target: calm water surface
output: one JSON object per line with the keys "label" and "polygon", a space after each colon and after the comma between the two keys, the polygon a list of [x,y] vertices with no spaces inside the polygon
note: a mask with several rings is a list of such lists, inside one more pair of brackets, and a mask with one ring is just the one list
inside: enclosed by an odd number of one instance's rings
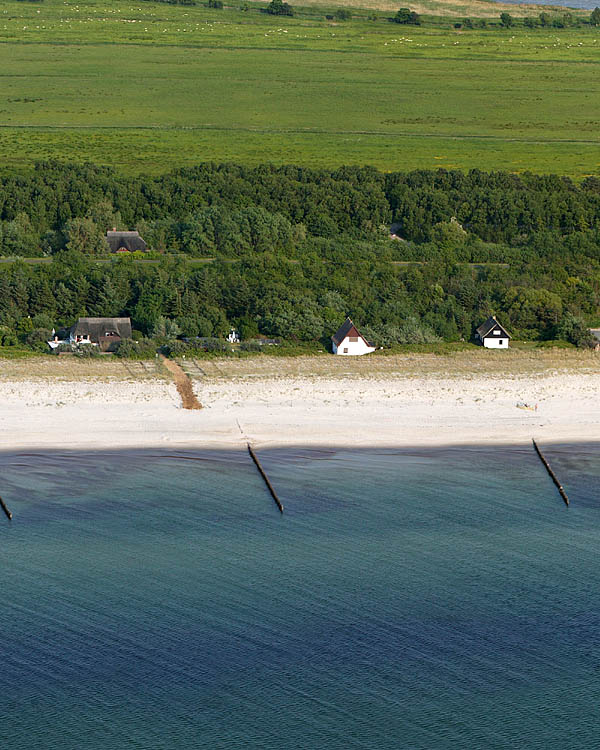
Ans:
{"label": "calm water surface", "polygon": [[221,748],[311,749],[454,748],[596,748],[600,732],[600,446],[559,447],[547,452],[572,499],[567,511],[532,451],[518,448],[341,452],[286,450],[262,452],[263,462],[287,506],[282,518],[245,453],[0,455],[0,492],[15,513],[12,525],[0,518],[2,577],[0,694],[1,698],[0,747],[15,750],[89,750]]}

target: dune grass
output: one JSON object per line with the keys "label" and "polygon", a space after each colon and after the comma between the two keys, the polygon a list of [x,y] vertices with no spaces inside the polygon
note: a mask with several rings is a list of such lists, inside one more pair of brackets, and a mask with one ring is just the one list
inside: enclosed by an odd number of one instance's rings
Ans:
{"label": "dune grass", "polygon": [[88,0],[76,5],[57,0],[42,3],[6,2],[0,13],[0,154],[5,168],[23,169],[42,159],[90,161],[133,173],[156,173],[202,161],[270,162],[332,167],[343,164],[372,164],[385,170],[445,167],[554,172],[580,177],[600,168],[600,87],[599,68],[600,31],[590,27],[530,31],[524,28],[457,31],[448,23],[405,28],[384,20],[368,21],[365,13],[344,24],[326,21],[321,8],[295,18],[275,18],[251,8],[248,12],[148,3]]}
{"label": "dune grass", "polygon": [[[398,377],[416,377],[449,378],[541,376],[562,373],[582,373],[597,372],[600,356],[597,352],[572,349],[551,348],[547,349],[526,349],[512,348],[505,351],[489,350],[474,346],[461,351],[449,351],[443,354],[423,353],[386,354],[386,356],[338,357],[330,355],[291,357],[284,358],[259,355],[254,357],[211,360],[202,359],[201,365],[204,375],[199,379],[220,380],[255,378],[282,379],[295,377],[312,378],[357,378],[384,379]],[[190,377],[198,379],[198,373],[190,370]]]}

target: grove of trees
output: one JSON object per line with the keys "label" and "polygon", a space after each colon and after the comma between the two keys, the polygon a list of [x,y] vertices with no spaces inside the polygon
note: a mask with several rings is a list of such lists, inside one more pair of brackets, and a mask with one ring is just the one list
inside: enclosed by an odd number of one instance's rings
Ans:
{"label": "grove of trees", "polygon": [[[600,321],[600,179],[590,176],[579,185],[566,178],[547,175],[447,171],[443,170],[383,174],[369,167],[322,170],[288,167],[205,164],[156,177],[125,177],[106,168],[46,163],[27,175],[0,177],[0,254],[13,259],[0,265],[0,346],[29,338],[41,341],[50,328],[71,324],[79,315],[132,316],[135,329],[152,336],[161,320],[175,325],[182,336],[222,337],[234,324],[246,339],[262,335],[300,341],[326,340],[348,314],[379,344],[470,339],[476,326],[491,313],[497,314],[513,335],[530,339],[560,338],[585,345],[587,327]],[[112,256],[112,262],[100,264],[95,260],[109,256],[104,234],[111,227],[138,229],[153,250],[154,264],[137,264],[134,258]],[[17,258],[48,256],[49,263],[31,264]]]}

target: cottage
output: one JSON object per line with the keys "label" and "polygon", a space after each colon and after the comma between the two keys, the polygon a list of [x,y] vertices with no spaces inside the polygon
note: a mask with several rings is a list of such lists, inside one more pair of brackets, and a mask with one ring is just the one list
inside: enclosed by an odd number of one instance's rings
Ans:
{"label": "cottage", "polygon": [[101,351],[113,351],[117,348],[117,344],[124,338],[130,338],[132,334],[131,318],[79,318],[69,331],[69,338],[67,343],[76,344],[90,344],[99,346]]}
{"label": "cottage", "polygon": [[588,329],[590,330],[590,334],[594,337],[595,341],[595,343],[593,347],[596,351],[600,350],[600,328],[596,328],[598,329]]}
{"label": "cottage", "polygon": [[486,322],[482,324],[476,329],[475,338],[476,342],[481,344],[487,348],[508,348],[509,344],[510,336],[506,330],[497,320],[495,316],[491,316]]}
{"label": "cottage", "polygon": [[338,355],[355,356],[367,354],[374,351],[375,347],[362,336],[350,318],[347,319],[332,337],[332,349],[333,353]]}
{"label": "cottage", "polygon": [[113,230],[107,232],[106,239],[109,245],[111,252],[134,252],[138,251],[145,252],[149,249],[146,244],[137,231],[119,231]]}

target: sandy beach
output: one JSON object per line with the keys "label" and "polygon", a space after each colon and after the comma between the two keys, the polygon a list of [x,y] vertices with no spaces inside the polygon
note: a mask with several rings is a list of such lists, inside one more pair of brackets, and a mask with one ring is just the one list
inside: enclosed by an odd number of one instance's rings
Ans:
{"label": "sandy beach", "polygon": [[[534,437],[545,443],[600,440],[599,370],[600,358],[592,353],[583,358],[569,352],[551,356],[544,353],[534,355],[516,354],[502,360],[468,354],[442,358],[429,355],[352,360],[331,357],[275,358],[181,362],[203,407],[202,411],[184,411],[174,383],[160,363],[74,362],[51,360],[0,363],[0,446],[1,450],[163,447],[175,448],[236,447],[251,439],[258,446],[293,445],[316,446],[409,446],[527,442]],[[533,411],[516,407],[523,402],[538,409]]]}

